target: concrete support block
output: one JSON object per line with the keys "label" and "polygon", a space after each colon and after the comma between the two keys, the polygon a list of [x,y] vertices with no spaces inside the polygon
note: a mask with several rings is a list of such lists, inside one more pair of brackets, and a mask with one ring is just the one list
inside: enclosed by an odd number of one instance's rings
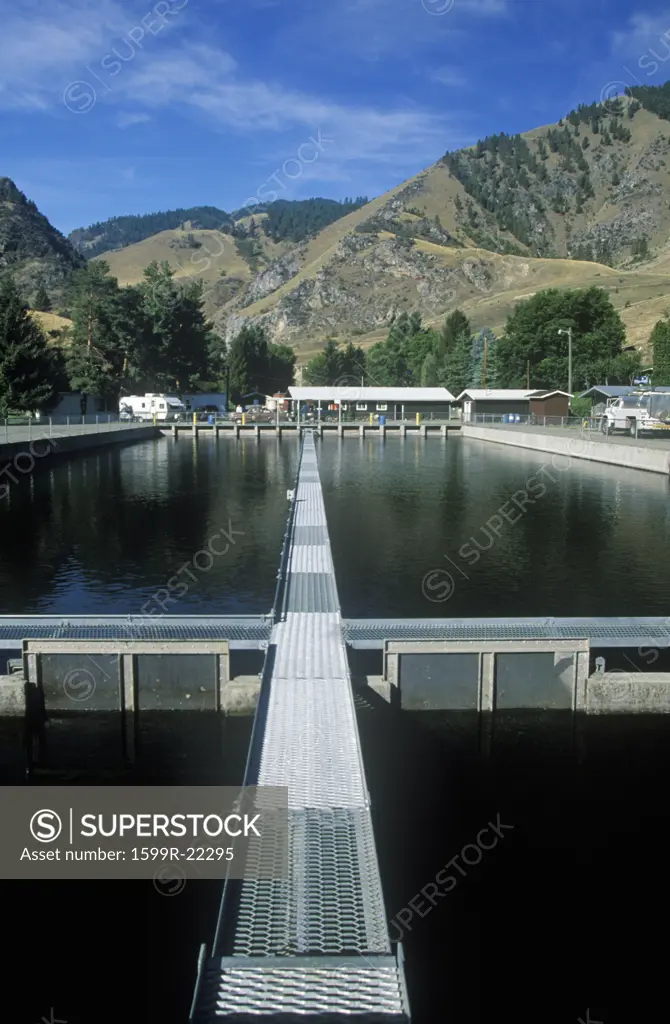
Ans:
{"label": "concrete support block", "polygon": [[406,437],[406,426],[405,424],[401,424],[399,428],[399,433],[400,437],[404,440]]}
{"label": "concrete support block", "polygon": [[386,426],[384,425],[380,425],[378,429],[379,429],[380,438],[381,440],[385,440],[386,432]]}
{"label": "concrete support block", "polygon": [[440,432],[442,437],[446,438],[447,436],[447,427],[444,423],[440,428]]}
{"label": "concrete support block", "polygon": [[427,434],[427,428],[425,424],[420,425],[420,435],[422,438],[426,438]]}
{"label": "concrete support block", "polygon": [[392,684],[387,680],[380,676],[367,676],[365,681],[367,686],[376,694],[388,703],[391,703],[393,688]]}
{"label": "concrete support block", "polygon": [[26,699],[25,684],[23,675],[19,673],[0,677],[0,718],[9,717],[24,717],[26,712]]}
{"label": "concrete support block", "polygon": [[255,439],[258,441],[260,440],[260,427],[257,423],[254,428]]}
{"label": "concrete support block", "polygon": [[364,424],[360,424],[359,429],[359,434],[362,439],[365,435],[365,426]]}
{"label": "concrete support block", "polygon": [[670,713],[670,673],[645,673],[633,671],[629,672],[596,673],[590,676],[586,683],[586,714],[601,714]]}
{"label": "concrete support block", "polygon": [[240,434],[240,426],[237,422],[234,427],[234,435],[236,440],[239,440]]}
{"label": "concrete support block", "polygon": [[221,709],[224,714],[237,715],[253,715],[256,710],[261,687],[260,676],[239,676],[225,682],[221,691]]}
{"label": "concrete support block", "polygon": [[344,434],[344,428],[342,425],[338,425],[337,431],[338,437],[342,438]]}
{"label": "concrete support block", "polygon": [[176,423],[174,424],[173,424],[171,429],[172,437],[176,440],[178,437],[178,428]]}

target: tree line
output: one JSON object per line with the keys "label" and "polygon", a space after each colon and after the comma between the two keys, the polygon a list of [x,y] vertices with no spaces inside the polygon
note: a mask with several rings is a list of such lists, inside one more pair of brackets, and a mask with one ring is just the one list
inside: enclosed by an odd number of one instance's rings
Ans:
{"label": "tree line", "polygon": [[[400,314],[391,325],[387,337],[366,351],[350,342],[343,348],[332,338],[306,368],[304,377],[307,384],[351,386],[360,383],[379,386],[443,386],[456,396],[467,388],[501,388],[568,389],[568,327],[573,331],[573,390],[585,390],[596,384],[630,385],[643,369],[640,353],[627,350],[624,324],[605,290],[593,287],[585,289],[547,289],[518,304],[508,318],[500,339],[491,329],[474,330],[467,316],[459,309],[448,315],[440,329],[424,325],[418,312]],[[670,383],[670,319],[655,326],[651,341],[655,348],[654,383]]]}
{"label": "tree line", "polygon": [[168,262],[149,264],[139,285],[121,288],[104,261],[90,262],[73,274],[67,302],[72,325],[49,340],[36,319],[31,316],[15,281],[9,276],[0,281],[0,415],[47,410],[61,390],[102,397],[107,408],[115,411],[122,394],[153,392],[181,393],[193,388],[224,390],[229,382],[233,401],[253,390],[267,391],[284,390],[292,383],[296,355],[289,347],[270,344],[261,328],[245,328],[228,348],[204,314],[201,281],[177,282]]}
{"label": "tree line", "polygon": [[[227,346],[204,315],[200,282],[179,283],[167,263],[151,263],[139,285],[121,288],[103,261],[95,261],[75,272],[69,297],[72,326],[51,341],[30,314],[12,277],[0,281],[0,415],[49,408],[58,391],[71,390],[104,397],[109,409],[116,409],[120,395],[148,391],[181,393],[192,388],[227,390],[233,403],[249,395],[285,392],[293,382],[296,355],[292,347],[271,343],[262,324],[247,324]],[[403,313],[394,320],[385,339],[366,350],[352,341],[343,345],[331,338],[305,368],[304,382],[318,386],[444,386],[457,397],[464,389],[477,387],[566,389],[568,380],[568,327],[573,333],[573,390],[580,391],[601,383],[630,385],[643,369],[640,353],[626,349],[624,324],[604,289],[592,287],[585,289],[547,289],[518,304],[510,314],[500,339],[489,329],[476,330],[461,309],[451,313],[440,327],[425,326],[419,312]],[[670,384],[670,317],[655,325],[650,340],[653,351],[653,384]]]}

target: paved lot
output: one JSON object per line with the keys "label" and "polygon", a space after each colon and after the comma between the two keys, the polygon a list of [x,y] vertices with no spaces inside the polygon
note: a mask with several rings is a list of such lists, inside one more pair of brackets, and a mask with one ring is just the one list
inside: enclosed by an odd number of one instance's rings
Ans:
{"label": "paved lot", "polygon": [[670,450],[670,430],[667,431],[667,437],[657,438],[646,436],[635,439],[622,434],[613,434],[606,436],[599,430],[583,430],[579,427],[541,426],[533,426],[521,424],[510,425],[498,424],[475,424],[487,429],[503,431],[512,435],[515,431],[560,436],[582,436],[590,440],[631,446],[642,446]]}

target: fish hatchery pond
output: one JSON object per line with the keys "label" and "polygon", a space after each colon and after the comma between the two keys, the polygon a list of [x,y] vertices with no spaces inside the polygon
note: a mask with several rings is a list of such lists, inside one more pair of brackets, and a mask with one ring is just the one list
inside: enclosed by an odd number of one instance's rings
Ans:
{"label": "fish hatchery pond", "polygon": [[[500,737],[489,756],[450,732],[441,713],[407,713],[358,693],[358,715],[391,938],[402,937],[414,1024],[541,1021],[641,1022],[664,1005],[664,948],[651,927],[668,909],[661,865],[669,759],[667,715],[593,722],[585,751],[577,752],[572,725],[557,716],[556,724]],[[369,437],[316,442],[342,612],[345,618],[669,615],[670,611],[670,482],[659,475],[582,462],[558,472],[548,456],[461,438]],[[296,439],[160,439],[84,455],[20,479],[0,505],[0,614],[147,614],[156,593],[177,577],[183,585],[168,614],[255,614],[270,611],[298,453]],[[186,1022],[200,943],[212,939],[222,889],[219,882],[191,881],[174,900],[139,882],[2,884],[0,892],[17,903],[4,920],[11,939],[4,986],[17,992],[26,1024],[34,1024],[50,1006],[70,1024],[105,1021]],[[241,783],[252,719],[227,719],[212,732],[205,714],[193,727],[203,733],[183,744],[163,730],[146,781],[156,784]],[[398,925],[398,914],[491,821],[511,826],[429,911]],[[198,560],[213,536],[221,556]]]}

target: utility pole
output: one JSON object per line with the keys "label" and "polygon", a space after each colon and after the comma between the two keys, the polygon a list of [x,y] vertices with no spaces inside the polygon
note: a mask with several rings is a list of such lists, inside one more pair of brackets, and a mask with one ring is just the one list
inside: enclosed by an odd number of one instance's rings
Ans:
{"label": "utility pole", "polygon": [[527,362],[527,389],[530,390],[530,363],[528,359]]}
{"label": "utility pole", "polygon": [[486,385],[486,375],[487,353],[487,341],[485,337],[484,342],[483,358],[482,379],[482,385],[485,389]]}
{"label": "utility pole", "polygon": [[558,329],[558,335],[567,334],[568,338],[568,391],[571,396],[572,394],[572,327],[568,327],[567,329]]}

